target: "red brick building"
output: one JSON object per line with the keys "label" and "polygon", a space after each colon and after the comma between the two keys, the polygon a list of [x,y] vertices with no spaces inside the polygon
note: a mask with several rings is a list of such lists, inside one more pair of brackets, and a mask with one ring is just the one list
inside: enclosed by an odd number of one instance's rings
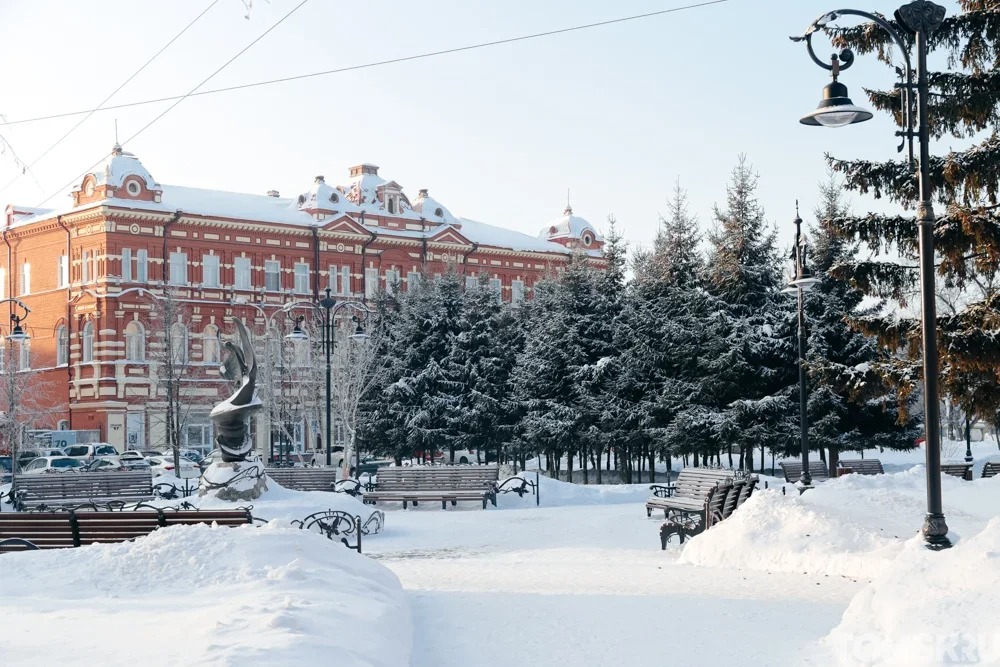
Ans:
{"label": "red brick building", "polygon": [[[135,156],[116,147],[105,167],[84,177],[66,208],[48,210],[7,206],[0,257],[0,298],[20,298],[32,311],[25,322],[31,340],[11,356],[41,392],[46,410],[35,418],[34,428],[94,429],[115,446],[163,447],[165,394],[157,354],[165,334],[155,335],[166,292],[186,309],[182,329],[175,332],[186,361],[187,396],[204,397],[184,418],[184,439],[190,447],[208,448],[213,440],[207,412],[223,386],[218,376],[219,332],[230,333],[229,318],[240,317],[257,333],[288,302],[317,299],[328,286],[338,299],[365,299],[380,289],[404,289],[421,274],[434,275],[453,265],[470,280],[482,275],[506,302],[525,299],[540,276],[564,264],[574,249],[584,251],[602,265],[602,238],[590,224],[567,210],[536,237],[457,217],[422,189],[412,201],[397,182],[382,178],[373,164],[352,167],[344,184],[334,185],[319,175],[303,194],[287,199],[273,191],[261,196],[159,184]],[[316,423],[303,425],[303,441],[316,441]],[[258,448],[265,449],[267,427],[257,423]]]}

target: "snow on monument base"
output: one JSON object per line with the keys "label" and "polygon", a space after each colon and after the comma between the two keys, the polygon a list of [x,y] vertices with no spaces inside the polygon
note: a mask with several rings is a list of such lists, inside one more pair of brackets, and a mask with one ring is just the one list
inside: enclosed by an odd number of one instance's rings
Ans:
{"label": "snow on monument base", "polygon": [[263,492],[267,490],[266,477],[263,464],[258,461],[242,461],[238,462],[217,462],[210,465],[202,475],[199,492],[199,496],[212,495],[222,500],[234,502],[255,500],[260,497]]}

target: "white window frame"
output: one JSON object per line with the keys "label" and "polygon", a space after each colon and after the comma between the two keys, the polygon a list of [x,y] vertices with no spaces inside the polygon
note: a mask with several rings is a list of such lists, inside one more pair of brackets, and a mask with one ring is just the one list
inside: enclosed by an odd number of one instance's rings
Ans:
{"label": "white window frame", "polygon": [[515,304],[523,302],[525,297],[525,282],[522,280],[511,280],[511,302]]}
{"label": "white window frame", "polygon": [[207,288],[221,288],[220,277],[220,256],[213,254],[205,254],[202,258],[202,287]]}
{"label": "white window frame", "polygon": [[207,325],[203,331],[202,336],[202,362],[206,364],[219,365],[221,358],[221,348],[219,334],[219,329],[214,325]]}
{"label": "white window frame", "polygon": [[421,279],[421,274],[416,271],[411,271],[407,273],[407,289],[411,290],[420,285]]}
{"label": "white window frame", "polygon": [[84,250],[81,255],[81,283],[89,283],[91,279],[91,269],[92,267],[90,257],[90,251]]}
{"label": "white window frame", "polygon": [[328,283],[327,287],[330,289],[331,293],[338,294],[340,293],[339,286],[340,280],[338,267],[334,265],[330,265],[328,268]]}
{"label": "white window frame", "polygon": [[94,331],[95,327],[93,321],[87,321],[84,326],[81,334],[82,338],[81,344],[82,362],[87,363],[93,362],[94,358]]}
{"label": "white window frame", "polygon": [[344,295],[348,295],[352,294],[351,285],[351,266],[342,266],[340,270],[341,274],[340,285],[341,289],[340,294]]}
{"label": "white window frame", "polygon": [[131,249],[127,248],[122,248],[120,252],[121,254],[121,280],[124,282],[131,282],[132,278],[132,256]]}
{"label": "white window frame", "polygon": [[396,288],[400,281],[400,271],[397,269],[386,269],[385,274],[385,290],[387,294],[394,295]]}
{"label": "white window frame", "polygon": [[148,283],[148,251],[145,249],[138,249],[136,253],[135,262],[135,282]]}
{"label": "white window frame", "polygon": [[56,366],[64,366],[68,365],[68,343],[69,337],[68,326],[64,324],[57,327],[55,336],[56,342]]}
{"label": "white window frame", "polygon": [[31,364],[30,339],[25,339],[18,342],[18,371],[27,371],[31,369]]}
{"label": "white window frame", "polygon": [[489,287],[491,291],[495,294],[498,301],[502,301],[502,279],[495,277],[489,279]]}
{"label": "white window frame", "polygon": [[297,262],[293,264],[294,284],[294,291],[298,294],[308,294],[310,291],[309,282],[310,284],[310,267],[308,263],[302,262]]}
{"label": "white window frame", "polygon": [[373,267],[365,268],[365,298],[373,298],[377,295],[379,286],[379,276],[378,269]]}
{"label": "white window frame", "polygon": [[21,269],[21,294],[31,294],[31,266],[29,262],[23,262]]}
{"label": "white window frame", "polygon": [[467,275],[465,278],[465,286],[466,290],[479,288],[479,277],[476,275]]}
{"label": "white window frame", "polygon": [[281,264],[279,260],[264,260],[264,283],[265,291],[270,292],[281,292]]}
{"label": "white window frame", "polygon": [[183,252],[171,252],[169,256],[169,284],[176,286],[184,286],[188,285],[188,260],[187,253]]}
{"label": "white window frame", "polygon": [[57,274],[57,288],[63,288],[68,287],[69,283],[69,259],[67,255],[60,255],[58,259]]}
{"label": "white window frame", "polygon": [[252,285],[251,260],[247,257],[235,257],[233,262],[234,276],[234,289],[245,290],[252,290]]}
{"label": "white window frame", "polygon": [[177,322],[169,328],[168,334],[171,338],[171,353],[172,361],[175,366],[185,366],[189,360],[190,336],[188,329],[183,323]]}
{"label": "white window frame", "polygon": [[[140,322],[133,320],[126,325],[124,334],[125,336],[125,360],[131,362],[145,362],[145,332],[144,328]],[[131,326],[133,331],[128,331]]]}

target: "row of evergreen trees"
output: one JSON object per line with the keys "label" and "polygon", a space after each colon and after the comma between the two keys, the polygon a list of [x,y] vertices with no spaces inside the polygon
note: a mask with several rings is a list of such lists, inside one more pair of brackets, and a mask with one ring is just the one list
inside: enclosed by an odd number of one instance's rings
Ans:
{"label": "row of evergreen trees", "polygon": [[[681,456],[694,465],[716,463],[764,469],[769,455],[785,455],[798,450],[798,398],[795,302],[780,292],[786,280],[774,230],[756,199],[757,175],[741,156],[726,190],[726,206],[715,208],[713,232],[704,240],[678,185],[651,250],[635,254],[627,279],[625,245],[611,217],[605,247],[606,268],[597,270],[584,254],[574,255],[564,270],[538,283],[532,299],[516,308],[500,303],[484,279],[470,288],[456,270],[420,283],[394,299],[382,294],[377,306],[380,353],[390,360],[388,371],[367,397],[360,431],[363,448],[399,459],[421,453],[475,449],[518,461],[542,453],[556,473],[563,463],[600,483],[604,469],[617,469],[626,481],[653,470],[656,461]],[[878,303],[861,310],[863,294],[833,276],[830,268],[853,257],[857,247],[834,236],[829,221],[845,214],[836,183],[824,183],[814,231],[814,268],[824,276],[808,297],[811,443],[833,462],[841,448],[910,447],[916,434],[890,391],[851,397],[842,376],[891,357],[890,351],[848,327],[845,316],[874,310]]]}

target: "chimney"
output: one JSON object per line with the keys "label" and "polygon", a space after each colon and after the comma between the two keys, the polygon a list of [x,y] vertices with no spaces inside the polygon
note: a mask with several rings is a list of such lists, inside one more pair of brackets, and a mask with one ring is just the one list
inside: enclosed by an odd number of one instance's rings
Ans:
{"label": "chimney", "polygon": [[428,189],[424,188],[425,189],[420,189],[418,192],[418,197],[421,198],[426,198],[429,196],[428,193]]}
{"label": "chimney", "polygon": [[280,196],[278,190],[271,189],[273,190],[267,190],[267,196],[276,198]]}
{"label": "chimney", "polygon": [[325,179],[323,175],[319,175],[315,177],[314,182],[317,184],[324,183]]}
{"label": "chimney", "polygon": [[350,169],[350,177],[353,178],[366,174],[377,175],[379,167],[376,165],[368,163],[363,163],[363,164],[352,166]]}

